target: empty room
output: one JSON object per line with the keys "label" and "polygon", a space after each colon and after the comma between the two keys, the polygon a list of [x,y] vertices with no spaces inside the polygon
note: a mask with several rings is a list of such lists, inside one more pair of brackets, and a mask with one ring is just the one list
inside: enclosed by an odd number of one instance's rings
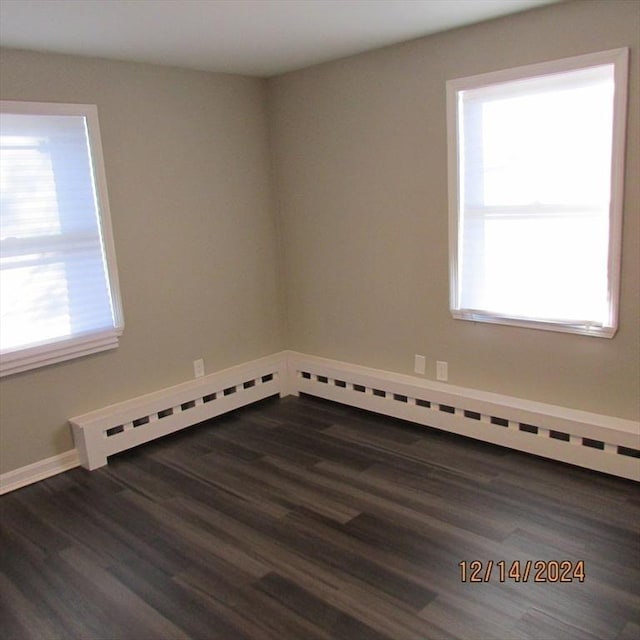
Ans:
{"label": "empty room", "polygon": [[0,0],[0,634],[3,638],[103,640],[631,640],[640,637],[640,5],[637,0]]}

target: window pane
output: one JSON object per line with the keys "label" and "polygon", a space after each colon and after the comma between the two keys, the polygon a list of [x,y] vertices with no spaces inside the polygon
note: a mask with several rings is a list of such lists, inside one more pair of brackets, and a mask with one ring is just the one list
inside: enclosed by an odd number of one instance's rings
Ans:
{"label": "window pane", "polygon": [[[0,239],[4,240],[8,238],[34,236],[61,232],[57,207],[55,182],[49,154],[40,150],[37,137],[2,136],[0,140],[0,185],[2,196],[2,214],[0,218]],[[35,192],[32,187],[34,183],[38,184],[38,188]]]}
{"label": "window pane", "polygon": [[466,243],[463,258],[463,293],[461,303],[463,307],[516,317],[558,320],[607,322],[607,235],[602,216],[578,217],[579,233],[576,232],[576,216],[557,214],[525,216],[486,215],[482,220],[482,246],[477,246],[478,238],[471,238]]}
{"label": "window pane", "polygon": [[[619,143],[614,150],[614,132],[624,126],[625,89],[619,69],[626,66],[626,49],[577,58],[573,69],[571,59],[449,82],[449,108],[456,110],[449,122],[457,122],[455,149],[457,183],[452,193],[456,204],[451,208],[456,238],[452,278],[452,310],[456,317],[490,321],[509,320],[580,326],[588,333],[595,326],[611,328],[615,324],[619,264],[610,269],[610,252],[618,254],[619,238],[612,235],[612,219],[621,217],[620,193],[613,193],[613,170],[622,171],[623,150]],[[595,62],[585,66],[586,57]]]}
{"label": "window pane", "polygon": [[[120,326],[111,289],[90,149],[88,118],[82,106],[3,103],[0,132],[0,185],[1,189],[0,230],[0,328],[1,351],[14,357],[22,349],[76,339],[86,341],[88,335],[119,331]],[[112,344],[108,337],[102,342]]]}
{"label": "window pane", "polygon": [[613,106],[613,68],[611,67],[608,79],[593,86],[540,93],[484,103],[482,107],[482,166],[467,167],[467,171],[481,171],[485,206],[540,204],[570,205],[581,204],[607,206],[609,201]]}
{"label": "window pane", "polygon": [[4,351],[34,343],[43,343],[56,338],[63,338],[70,335],[71,326],[64,263],[60,262],[44,263],[40,261],[36,266],[20,266],[0,271],[0,303],[2,310],[2,320],[0,324],[0,334]]}

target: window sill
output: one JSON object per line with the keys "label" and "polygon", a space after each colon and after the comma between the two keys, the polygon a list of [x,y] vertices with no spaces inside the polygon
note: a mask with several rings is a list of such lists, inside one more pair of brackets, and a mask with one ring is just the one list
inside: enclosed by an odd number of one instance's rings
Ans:
{"label": "window sill", "polygon": [[559,322],[535,320],[531,319],[496,315],[469,310],[451,310],[451,314],[454,319],[512,326],[524,328],[566,333],[612,339],[618,329],[614,326],[605,326],[585,323],[575,324]]}

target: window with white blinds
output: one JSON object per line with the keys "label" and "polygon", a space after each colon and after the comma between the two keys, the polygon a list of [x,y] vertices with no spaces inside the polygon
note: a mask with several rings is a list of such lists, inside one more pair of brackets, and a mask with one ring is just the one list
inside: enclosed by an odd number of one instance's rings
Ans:
{"label": "window with white blinds", "polygon": [[447,82],[449,148],[451,307],[454,318],[516,325],[608,337],[616,332],[620,262],[627,70],[627,48],[454,80]]}
{"label": "window with white blinds", "polygon": [[116,347],[123,326],[96,107],[92,105],[2,102],[0,108],[0,373],[6,375]]}

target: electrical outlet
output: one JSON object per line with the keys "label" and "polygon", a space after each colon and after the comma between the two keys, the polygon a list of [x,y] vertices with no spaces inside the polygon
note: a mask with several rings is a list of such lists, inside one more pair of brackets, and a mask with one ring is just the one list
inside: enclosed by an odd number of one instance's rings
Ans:
{"label": "electrical outlet", "polygon": [[202,377],[205,375],[205,371],[204,360],[202,359],[198,359],[193,361],[194,374],[196,378]]}
{"label": "electrical outlet", "polygon": [[424,355],[417,355],[417,353],[414,357],[414,372],[418,374],[425,374],[426,370],[426,360]]}
{"label": "electrical outlet", "polygon": [[446,382],[448,379],[448,363],[445,361],[436,361],[436,378],[438,381],[442,381]]}

